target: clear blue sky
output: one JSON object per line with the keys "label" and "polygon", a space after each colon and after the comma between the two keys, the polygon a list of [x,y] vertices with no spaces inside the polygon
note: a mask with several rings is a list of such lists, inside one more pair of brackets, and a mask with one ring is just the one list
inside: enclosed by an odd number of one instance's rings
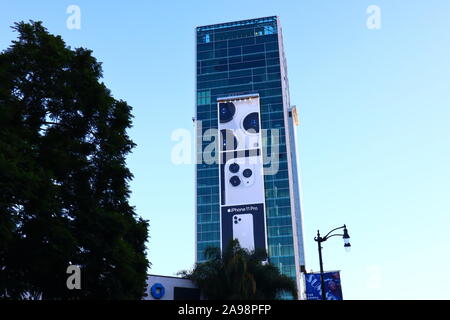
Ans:
{"label": "clear blue sky", "polygon": [[[318,228],[325,232],[346,222],[351,237],[352,251],[346,254],[340,239],[333,238],[324,245],[324,263],[327,270],[341,269],[344,299],[450,299],[450,249],[450,23],[450,2],[446,0],[410,1],[393,0],[213,1],[52,1],[3,1],[0,12],[0,48],[5,49],[16,36],[9,28],[16,20],[42,20],[50,32],[61,35],[69,46],[90,48],[103,64],[105,82],[116,98],[124,99],[134,107],[134,127],[129,133],[138,146],[127,161],[134,175],[131,200],[138,214],[150,220],[149,260],[153,263],[150,273],[168,275],[193,266],[194,259],[194,165],[172,165],[170,154],[175,142],[170,141],[173,130],[183,128],[193,131],[191,118],[194,114],[195,92],[194,26],[272,15],[280,15],[283,29],[292,100],[300,109],[299,139],[307,270],[318,270],[318,258],[314,236]],[[70,30],[66,28],[67,8],[72,3],[81,8],[81,30]],[[373,4],[381,8],[381,30],[368,30],[366,8]]]}

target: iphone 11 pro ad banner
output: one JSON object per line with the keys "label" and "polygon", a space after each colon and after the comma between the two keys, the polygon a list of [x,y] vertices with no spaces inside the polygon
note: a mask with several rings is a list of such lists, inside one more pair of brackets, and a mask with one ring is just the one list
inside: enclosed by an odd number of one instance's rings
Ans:
{"label": "iphone 11 pro ad banner", "polygon": [[224,206],[221,208],[222,222],[222,247],[225,248],[231,239],[238,239],[241,247],[251,251],[256,248],[261,249],[265,249],[266,247],[264,205],[260,203],[258,204],[235,206]]}
{"label": "iphone 11 pro ad banner", "polygon": [[266,249],[265,204],[264,179],[262,151],[261,125],[259,95],[255,94],[222,98],[218,98],[218,118],[220,157],[219,173],[220,179],[221,231],[221,244],[223,249],[228,245],[231,239],[237,239],[242,247],[249,250],[260,249]]}

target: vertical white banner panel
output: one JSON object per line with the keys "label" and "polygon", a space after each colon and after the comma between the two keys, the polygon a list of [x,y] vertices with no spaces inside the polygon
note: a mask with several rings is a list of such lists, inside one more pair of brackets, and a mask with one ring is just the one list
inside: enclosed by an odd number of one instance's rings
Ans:
{"label": "vertical white banner panel", "polygon": [[218,98],[218,120],[220,154],[219,176],[220,180],[221,228],[221,245],[224,250],[232,239],[237,239],[242,247],[249,250],[262,249],[267,249],[264,177],[262,151],[262,139],[259,95],[254,94],[222,98]]}

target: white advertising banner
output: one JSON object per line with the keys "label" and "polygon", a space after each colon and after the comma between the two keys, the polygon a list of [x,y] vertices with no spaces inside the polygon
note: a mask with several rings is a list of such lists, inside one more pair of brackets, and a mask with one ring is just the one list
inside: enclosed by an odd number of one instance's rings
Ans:
{"label": "white advertising banner", "polygon": [[221,232],[221,245],[223,250],[232,239],[237,239],[242,247],[249,250],[266,249],[266,237],[265,200],[264,177],[262,151],[262,142],[260,108],[260,96],[256,94],[221,98],[218,99],[218,120],[220,155],[219,175],[220,179]]}

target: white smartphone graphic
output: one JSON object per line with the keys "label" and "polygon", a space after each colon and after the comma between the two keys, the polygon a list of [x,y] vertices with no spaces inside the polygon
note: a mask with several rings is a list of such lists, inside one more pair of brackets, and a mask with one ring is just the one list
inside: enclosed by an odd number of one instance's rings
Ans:
{"label": "white smartphone graphic", "polygon": [[247,157],[237,158],[228,160],[224,166],[224,185],[223,183],[224,193],[223,205],[239,205],[256,203],[260,203],[264,202],[264,181],[262,160],[262,156],[251,156]]}
{"label": "white smartphone graphic", "polygon": [[253,214],[239,214],[237,215],[233,215],[232,219],[233,229],[233,238],[238,240],[241,247],[251,251],[255,249],[254,237]]}

